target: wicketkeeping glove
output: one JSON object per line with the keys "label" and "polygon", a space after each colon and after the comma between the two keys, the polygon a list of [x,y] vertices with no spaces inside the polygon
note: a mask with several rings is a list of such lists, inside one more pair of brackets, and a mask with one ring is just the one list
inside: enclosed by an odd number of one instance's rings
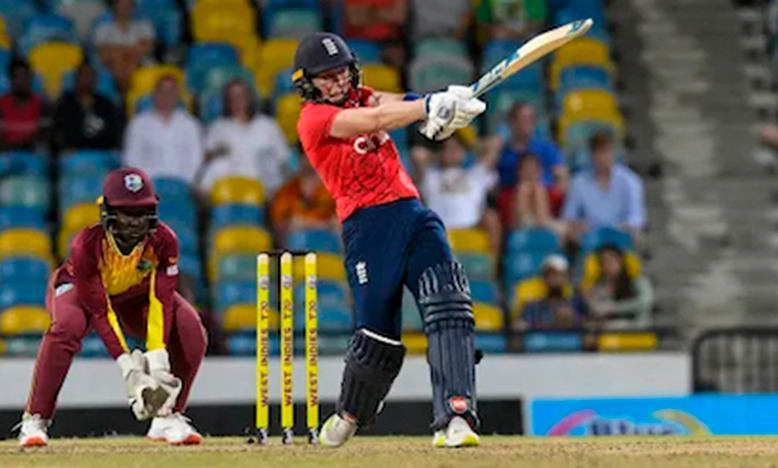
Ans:
{"label": "wicketkeeping glove", "polygon": [[144,357],[146,362],[148,373],[159,385],[163,389],[167,392],[167,398],[158,410],[156,415],[161,416],[166,416],[172,413],[174,407],[178,396],[182,389],[182,381],[171,373],[171,369],[168,352],[164,349],[156,349],[156,350],[145,352]]}
{"label": "wicketkeeping glove", "polygon": [[168,391],[164,388],[153,378],[145,372],[145,361],[142,351],[135,349],[132,354],[124,353],[118,357],[117,361],[126,384],[129,405],[136,418],[140,421],[154,417],[167,400],[169,395]]}

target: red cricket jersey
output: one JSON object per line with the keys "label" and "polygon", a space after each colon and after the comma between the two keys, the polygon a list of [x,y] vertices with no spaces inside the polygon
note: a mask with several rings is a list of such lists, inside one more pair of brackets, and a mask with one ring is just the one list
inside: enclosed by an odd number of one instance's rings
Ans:
{"label": "red cricket jersey", "polygon": [[335,201],[338,218],[342,222],[358,209],[387,203],[406,198],[419,198],[419,193],[403,166],[397,148],[388,133],[384,130],[371,134],[365,134],[345,139],[330,137],[330,128],[335,116],[345,108],[366,107],[374,90],[363,87],[356,91],[352,91],[352,98],[342,107],[320,103],[304,102],[297,128],[303,150]]}
{"label": "red cricket jersey", "polygon": [[111,356],[115,358],[128,350],[121,327],[120,316],[126,313],[135,314],[146,314],[147,329],[146,338],[147,350],[164,348],[168,340],[172,324],[172,311],[173,297],[177,286],[179,245],[176,234],[166,225],[160,222],[155,231],[126,255],[120,252],[112,236],[108,235],[99,223],[82,229],[73,240],[70,254],[66,262],[53,273],[53,284],[55,288],[67,283],[75,287],[78,301],[89,317],[90,323],[100,336]]}

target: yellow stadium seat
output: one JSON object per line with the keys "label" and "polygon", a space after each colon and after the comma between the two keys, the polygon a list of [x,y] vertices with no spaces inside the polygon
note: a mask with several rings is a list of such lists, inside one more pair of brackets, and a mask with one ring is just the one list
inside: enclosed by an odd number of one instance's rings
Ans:
{"label": "yellow stadium seat", "polygon": [[407,333],[402,335],[402,341],[406,348],[407,354],[413,354],[417,355],[421,354],[425,354],[427,349],[427,338],[424,334],[420,333]]}
{"label": "yellow stadium seat", "polygon": [[226,177],[216,181],[210,193],[210,200],[212,205],[216,206],[228,204],[261,205],[265,204],[265,193],[263,185],[258,180],[244,177]]}
{"label": "yellow stadium seat", "polygon": [[0,315],[0,334],[9,336],[13,335],[31,333],[41,333],[45,332],[51,322],[48,315],[44,307],[30,306],[16,306],[5,310]]}
{"label": "yellow stadium seat", "polygon": [[563,115],[568,118],[581,115],[585,116],[591,113],[596,115],[619,114],[619,109],[615,98],[610,92],[599,90],[582,90],[569,93],[563,100]]}
{"label": "yellow stadium seat", "polygon": [[[257,312],[255,304],[235,304],[225,311],[222,321],[223,330],[230,332],[245,330],[256,330],[256,320]],[[269,326],[271,330],[277,330],[279,326],[279,315],[277,311],[271,310],[269,316]]]}
{"label": "yellow stadium seat", "polygon": [[52,254],[52,244],[49,235],[45,232],[33,229],[11,229],[0,232],[0,258],[12,256],[22,256],[26,255],[51,260]]}
{"label": "yellow stadium seat", "polygon": [[489,237],[485,231],[478,229],[455,229],[448,232],[449,241],[454,252],[473,252],[489,254],[491,251],[491,245]]}
{"label": "yellow stadium seat", "polygon": [[501,308],[491,304],[481,303],[473,303],[473,309],[476,325],[476,329],[488,331],[504,329],[504,316]]}
{"label": "yellow stadium seat", "polygon": [[[339,255],[330,253],[317,253],[317,279],[344,281],[346,280],[346,275],[343,257]],[[300,256],[294,258],[294,270],[293,274],[296,281],[300,281],[305,277],[304,264],[304,256]]]}
{"label": "yellow stadium seat", "polygon": [[226,42],[232,44],[239,50],[243,63],[248,64],[253,64],[259,42],[256,32],[256,22],[254,9],[250,7],[232,4],[224,5],[219,0],[202,4],[198,4],[192,11],[191,17],[193,34],[196,41],[203,42]]}
{"label": "yellow stadium seat", "polygon": [[139,68],[134,72],[131,81],[131,92],[139,96],[151,94],[155,89],[160,78],[167,76],[171,76],[175,78],[181,88],[185,88],[185,79],[183,70],[176,66],[163,64],[164,65],[151,65]]}
{"label": "yellow stadium seat", "polygon": [[302,98],[297,94],[288,94],[278,99],[276,107],[276,118],[287,140],[290,145],[296,145],[298,140],[297,125],[301,109]]}
{"label": "yellow stadium seat", "polygon": [[84,204],[75,205],[67,209],[63,216],[63,229],[75,229],[77,230],[100,221],[100,214],[99,205],[92,203],[86,203]]}
{"label": "yellow stadium seat", "polygon": [[377,64],[364,65],[362,69],[365,85],[379,91],[402,93],[401,81],[399,73],[393,68],[389,66]]}
{"label": "yellow stadium seat", "polygon": [[560,48],[555,52],[553,61],[550,70],[550,84],[553,89],[557,89],[559,84],[561,73],[564,68],[577,65],[596,65],[607,68],[613,75],[615,68],[610,58],[610,51],[608,45],[601,41],[592,38],[584,37],[573,41]]}
{"label": "yellow stadium seat", "polygon": [[[584,259],[584,270],[583,277],[581,281],[581,288],[587,289],[595,284],[599,281],[601,273],[600,262],[600,256],[596,253],[591,253]],[[634,252],[626,252],[624,255],[624,268],[628,276],[633,279],[638,278],[642,273],[642,267],[640,258]]]}
{"label": "yellow stadium seat", "polygon": [[206,6],[212,7],[217,5],[222,6],[229,8],[251,8],[250,0],[197,0],[195,4],[197,8],[198,7]]}
{"label": "yellow stadium seat", "polygon": [[272,39],[265,42],[259,50],[253,68],[256,79],[256,85],[259,90],[267,96],[272,94],[275,77],[280,72],[293,66],[294,55],[299,41],[291,39]]}
{"label": "yellow stadium seat", "polygon": [[0,356],[6,354],[7,350],[7,345],[5,341],[1,339],[0,340]]}
{"label": "yellow stadium seat", "polygon": [[256,226],[247,226],[233,226],[224,228],[217,231],[214,237],[212,250],[208,259],[208,275],[211,280],[215,279],[217,271],[219,259],[224,255],[231,254],[256,254],[270,249],[272,244],[270,234],[265,230]]}
{"label": "yellow stadium seat", "polygon": [[49,98],[56,99],[59,95],[61,91],[62,79],[66,73],[75,69],[80,65],[83,59],[83,53],[79,47],[68,43],[45,43],[34,48],[29,55],[30,64],[32,69],[43,77],[44,88]]}
{"label": "yellow stadium seat", "polygon": [[13,47],[13,43],[11,39],[8,37],[4,35],[0,35],[0,48],[5,49],[10,49]]}
{"label": "yellow stadium seat", "polygon": [[658,345],[658,339],[655,333],[646,332],[644,333],[604,333],[598,336],[597,341],[597,349],[600,351],[652,351],[656,349]]}

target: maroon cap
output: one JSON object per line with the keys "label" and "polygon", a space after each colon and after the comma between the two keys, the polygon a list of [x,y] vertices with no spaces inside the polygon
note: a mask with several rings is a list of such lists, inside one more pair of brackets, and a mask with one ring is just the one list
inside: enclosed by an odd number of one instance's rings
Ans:
{"label": "maroon cap", "polygon": [[103,202],[108,205],[114,207],[140,207],[147,206],[152,207],[158,205],[158,201],[154,187],[150,179],[146,173],[140,169],[129,167],[124,167],[112,171],[106,176],[103,186]]}

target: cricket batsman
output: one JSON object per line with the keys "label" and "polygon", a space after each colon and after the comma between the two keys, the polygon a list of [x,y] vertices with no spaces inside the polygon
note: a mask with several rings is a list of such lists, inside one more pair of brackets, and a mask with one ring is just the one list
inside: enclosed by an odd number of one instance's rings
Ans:
{"label": "cricket batsman", "polygon": [[[206,334],[197,311],[176,292],[178,273],[179,244],[175,233],[158,219],[158,199],[151,181],[143,171],[132,168],[121,168],[108,173],[99,199],[100,223],[85,228],[74,237],[69,259],[52,273],[46,293],[46,305],[52,323],[45,333],[37,357],[29,398],[20,426],[19,440],[22,447],[45,446],[58,395],[74,357],[79,351],[84,337],[90,329],[95,329],[118,366],[125,381],[130,408],[138,420],[153,419],[147,437],[176,445],[200,444],[202,437],[182,414],[193,382],[206,350]],[[124,333],[145,340],[146,352],[128,349]]]}
{"label": "cricket batsman", "polygon": [[323,424],[319,443],[336,448],[352,437],[360,426],[370,426],[400,370],[406,350],[401,342],[401,297],[404,284],[413,292],[421,313],[428,342],[427,358],[430,368],[433,393],[433,445],[440,447],[478,446],[474,367],[474,319],[468,280],[461,265],[453,257],[442,220],[419,201],[419,193],[401,164],[398,150],[387,132],[422,121],[421,133],[428,138],[441,141],[467,125],[487,108],[483,102],[470,96],[469,88],[456,86],[425,96],[379,92],[361,85],[361,72],[356,58],[342,38],[332,33],[313,33],[302,40],[295,53],[293,80],[304,100],[297,129],[304,151],[336,202],[337,214],[343,225],[346,271],[356,304],[357,330],[349,345],[336,412]]}

